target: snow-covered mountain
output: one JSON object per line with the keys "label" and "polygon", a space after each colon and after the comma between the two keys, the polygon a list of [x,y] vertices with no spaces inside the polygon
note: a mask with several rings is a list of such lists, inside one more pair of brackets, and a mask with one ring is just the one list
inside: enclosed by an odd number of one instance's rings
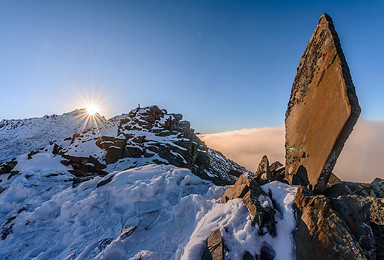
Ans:
{"label": "snow-covered mountain", "polygon": [[269,163],[267,155],[263,157],[255,173],[247,172],[243,167],[228,159],[219,152],[209,148],[195,134],[188,121],[182,121],[182,115],[169,113],[164,109],[153,106],[134,109],[127,114],[118,115],[108,120],[99,115],[87,116],[85,110],[77,110],[64,114],[21,120],[2,120],[0,127],[0,259],[228,259],[309,259],[312,254],[324,259],[382,259],[384,255],[384,180],[378,178],[370,184],[341,182],[336,176],[331,177],[324,193],[318,194],[303,185],[288,185],[285,179],[285,167],[279,162]]}
{"label": "snow-covered mountain", "polygon": [[223,194],[227,187],[221,185],[233,183],[239,175],[252,176],[244,168],[227,159],[219,152],[209,148],[197,138],[188,121],[182,121],[182,115],[169,113],[164,109],[153,106],[142,108],[136,108],[129,113],[116,116],[108,120],[100,116],[87,117],[84,110],[76,110],[67,114],[20,120],[3,120],[0,124],[1,153],[0,180],[0,222],[1,226],[0,259],[198,259],[203,258],[208,247],[207,240],[213,229],[219,229],[225,242],[225,259],[241,259],[244,254],[275,256],[280,259],[292,259],[294,246],[291,233],[294,223],[292,204],[296,188],[279,182],[266,183],[262,188],[280,209],[276,214],[277,234],[264,233],[262,226],[256,225],[245,204],[240,198],[221,203]]}

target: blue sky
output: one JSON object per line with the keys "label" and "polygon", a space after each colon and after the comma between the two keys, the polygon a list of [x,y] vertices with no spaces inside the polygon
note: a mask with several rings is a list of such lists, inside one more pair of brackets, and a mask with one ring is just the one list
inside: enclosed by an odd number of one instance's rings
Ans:
{"label": "blue sky", "polygon": [[384,1],[148,1],[38,1],[2,1],[0,5],[0,119],[21,118],[64,113],[82,106],[82,100],[98,96],[98,100],[103,103],[103,112],[107,117],[126,112],[135,107],[156,104],[173,112],[182,113],[197,131],[206,133],[238,129],[282,125],[291,87],[299,60],[312,33],[322,13],[326,12],[333,18],[356,88],[362,110],[362,117],[371,120],[384,120],[384,47]]}

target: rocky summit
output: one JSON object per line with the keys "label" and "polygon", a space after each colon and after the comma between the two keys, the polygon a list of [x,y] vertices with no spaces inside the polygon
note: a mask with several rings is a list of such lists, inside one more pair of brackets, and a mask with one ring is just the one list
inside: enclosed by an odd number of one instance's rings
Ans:
{"label": "rocky summit", "polygon": [[285,147],[286,151],[286,178],[292,184],[306,184],[312,189],[324,189],[338,157],[360,114],[360,109],[348,66],[342,50],[338,36],[330,16],[323,14],[300,60],[295,79],[292,88],[285,119],[286,135]]}

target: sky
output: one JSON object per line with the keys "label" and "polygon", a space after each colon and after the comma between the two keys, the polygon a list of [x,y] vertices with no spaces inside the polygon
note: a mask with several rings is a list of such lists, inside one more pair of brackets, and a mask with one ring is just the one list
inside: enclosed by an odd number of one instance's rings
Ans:
{"label": "sky", "polygon": [[95,100],[101,108],[101,113],[107,117],[128,112],[137,106],[156,105],[171,112],[182,113],[197,132],[210,133],[247,128],[276,127],[283,125],[285,112],[299,59],[321,16],[325,11],[332,17],[348,62],[362,109],[362,117],[368,120],[384,120],[384,47],[384,1],[165,1],[40,1],[5,1],[0,3],[0,119],[39,117],[48,114],[59,114],[71,111]]}

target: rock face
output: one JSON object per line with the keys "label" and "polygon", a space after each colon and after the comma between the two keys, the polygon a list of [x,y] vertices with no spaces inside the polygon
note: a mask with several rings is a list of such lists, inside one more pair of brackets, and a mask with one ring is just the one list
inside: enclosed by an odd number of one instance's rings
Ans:
{"label": "rock face", "polygon": [[203,251],[202,260],[223,260],[224,258],[224,250],[223,241],[220,230],[216,229],[211,232],[211,233],[207,239],[206,244],[205,250]]}
{"label": "rock face", "polygon": [[297,227],[294,233],[294,238],[296,245],[296,259],[384,259],[384,227],[384,181],[380,179],[376,179],[370,184],[363,184],[342,182],[334,185],[326,190],[324,194],[317,194],[303,187],[299,187],[295,200],[295,204],[297,216]]}
{"label": "rock face", "polygon": [[341,48],[340,42],[331,18],[327,14],[323,14],[300,60],[286,113],[285,125],[286,129],[286,178],[292,184],[304,184],[312,188],[324,189],[337,159],[360,113],[360,109],[348,66]]}
{"label": "rock face", "polygon": [[243,202],[247,207],[250,214],[252,218],[252,223],[253,225],[257,224],[259,227],[259,234],[262,235],[269,233],[273,236],[276,236],[276,228],[275,213],[276,213],[269,195],[264,192],[254,177],[250,176],[246,173],[238,178],[233,187],[228,188],[222,197],[222,203],[225,203],[229,200],[238,198],[242,198]]}

